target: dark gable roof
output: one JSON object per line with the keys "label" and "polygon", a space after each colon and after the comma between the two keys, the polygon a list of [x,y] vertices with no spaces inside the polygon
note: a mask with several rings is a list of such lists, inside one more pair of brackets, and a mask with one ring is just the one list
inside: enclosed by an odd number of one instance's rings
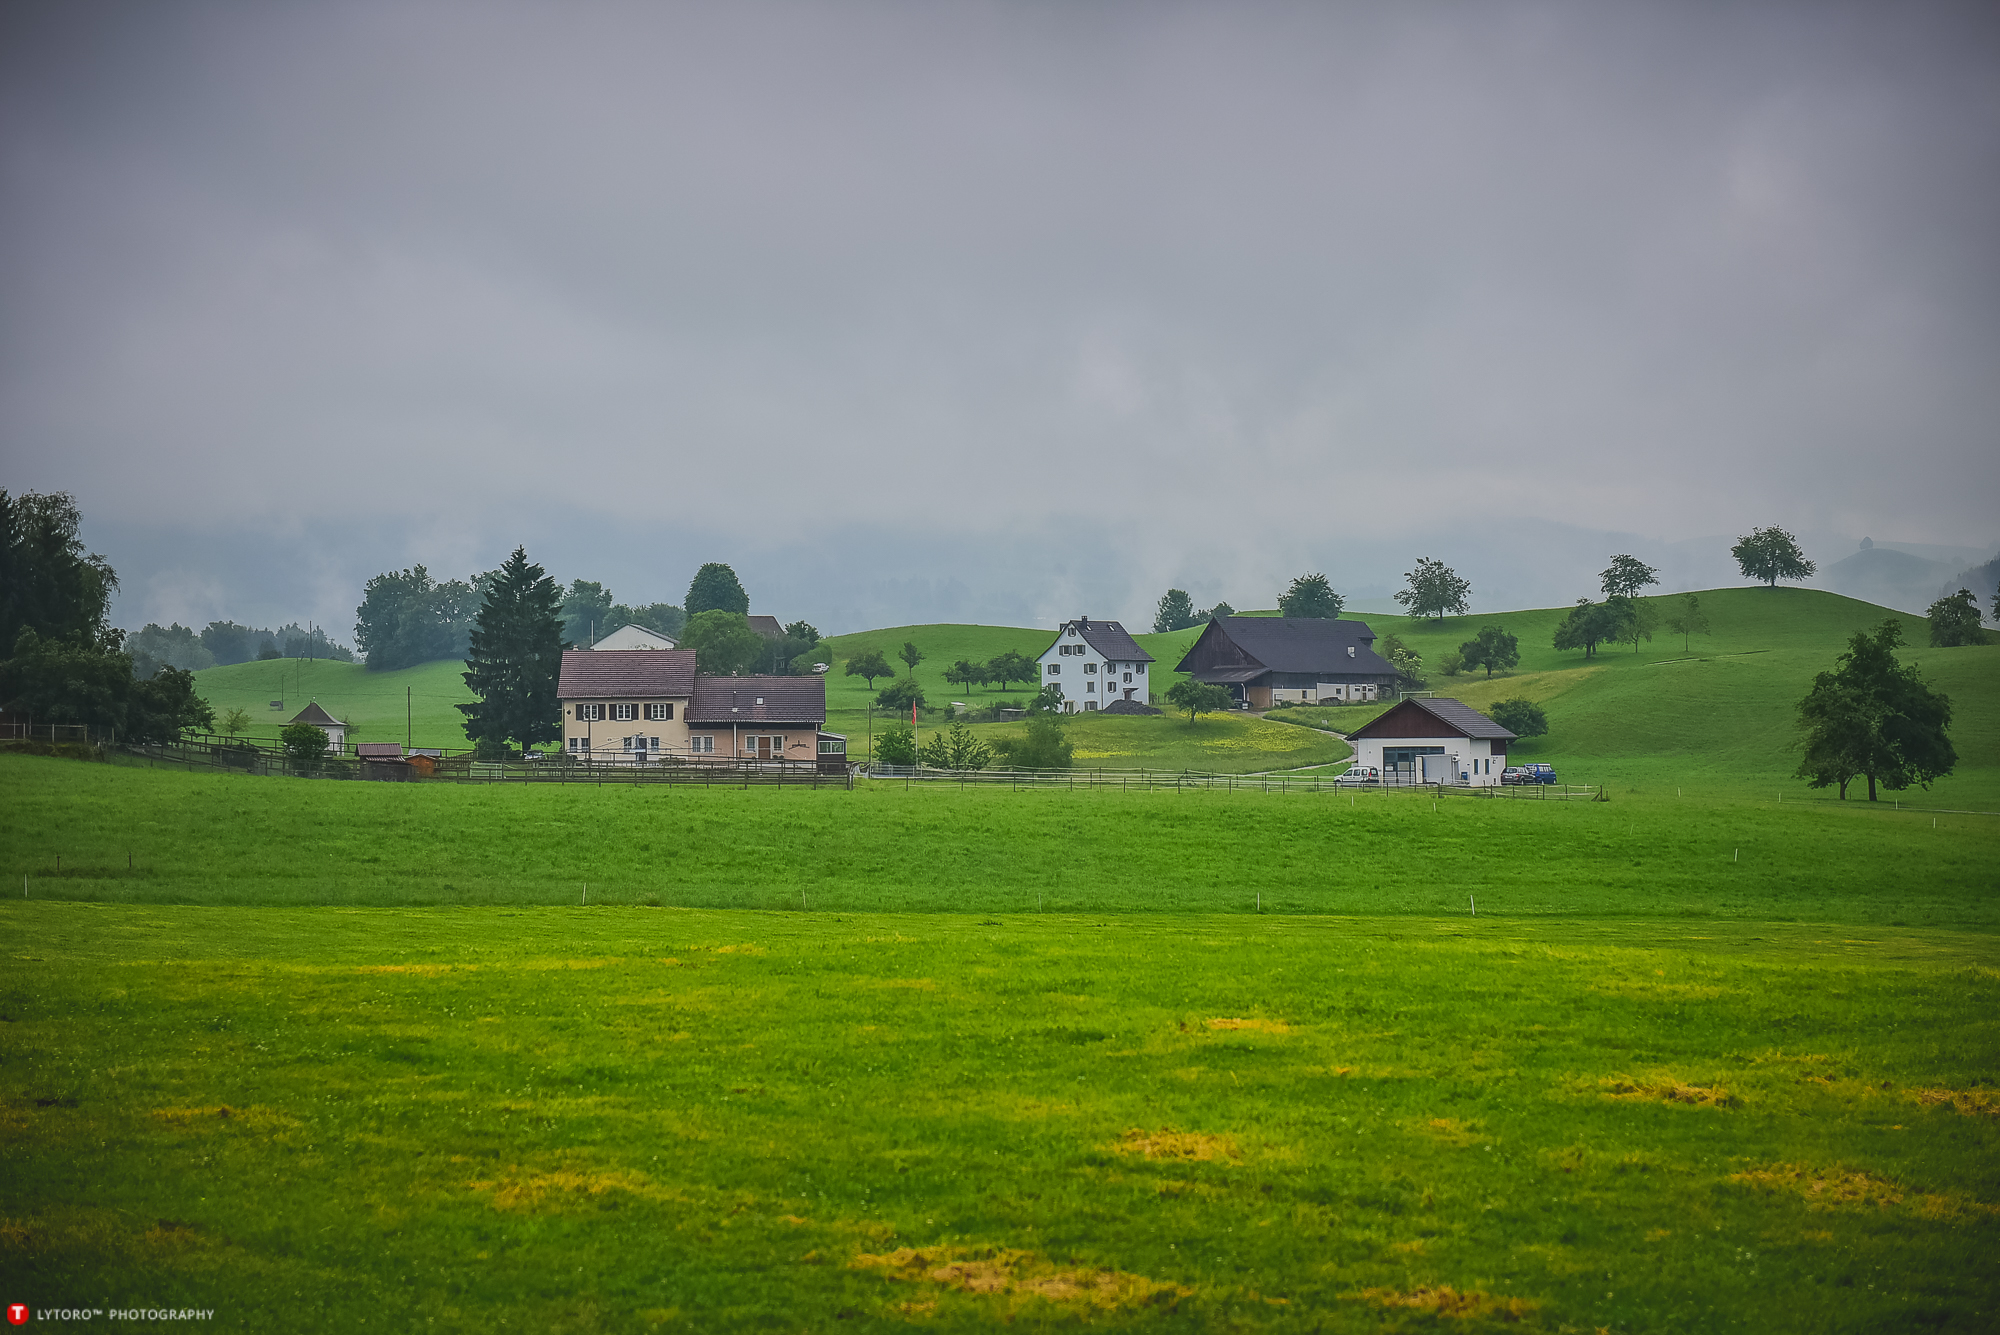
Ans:
{"label": "dark gable roof", "polygon": [[745,617],[751,630],[768,639],[778,639],[784,636],[783,626],[775,616],[758,614]]}
{"label": "dark gable roof", "polygon": [[689,724],[808,724],[817,727],[825,722],[825,680],[816,675],[808,677],[768,676],[701,676],[694,679],[692,696],[685,712]]}
{"label": "dark gable roof", "polygon": [[696,654],[688,650],[566,650],[563,655],[558,684],[558,698],[565,700],[585,700],[627,698],[687,698],[692,692],[695,679]]}
{"label": "dark gable roof", "polygon": [[1125,630],[1120,622],[1078,618],[1059,627],[1057,643],[1066,637],[1070,626],[1075,626],[1084,640],[1103,657],[1110,660],[1149,663],[1156,660],[1140,647]]}
{"label": "dark gable roof", "polygon": [[[1372,649],[1374,634],[1363,621],[1308,618],[1249,617],[1234,616],[1220,619],[1216,626],[1245,654],[1272,672],[1393,676],[1396,668]],[[1354,647],[1355,655],[1349,658],[1347,648]]]}
{"label": "dark gable roof", "polygon": [[308,704],[291,722],[295,724],[303,723],[322,728],[330,726],[339,727],[346,726],[343,722],[331,716],[315,701]]}
{"label": "dark gable roof", "polygon": [[1437,733],[1415,733],[1408,731],[1412,711],[1421,711],[1431,716],[1447,735],[1459,735],[1470,739],[1513,740],[1517,735],[1458,700],[1446,698],[1425,699],[1412,697],[1406,699],[1351,734],[1355,738],[1441,735]]}

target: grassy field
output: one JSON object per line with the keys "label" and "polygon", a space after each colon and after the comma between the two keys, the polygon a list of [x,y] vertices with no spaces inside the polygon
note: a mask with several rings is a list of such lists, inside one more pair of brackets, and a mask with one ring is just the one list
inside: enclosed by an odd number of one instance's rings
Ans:
{"label": "grassy field", "polygon": [[0,1270],[9,1302],[214,1309],[213,1329],[493,1331],[1031,1329],[1811,1331],[1991,1330],[2000,1232],[2000,1021],[1992,938],[1959,931],[1600,919],[801,914],[625,908],[492,910],[138,909],[12,901],[0,905],[10,960],[0,984]]}
{"label": "grassy field", "polygon": [[[1379,635],[1399,634],[1432,665],[1485,624],[1500,625],[1518,636],[1524,660],[1514,674],[1430,678],[1432,688],[1479,708],[1515,695],[1545,704],[1552,734],[1517,744],[1516,759],[1554,762],[1566,777],[1639,791],[1696,788],[1729,793],[1797,794],[1794,705],[1855,632],[1897,615],[1915,646],[1904,653],[1954,700],[1960,768],[1920,801],[1949,807],[2000,810],[2000,635],[1983,647],[1930,650],[1923,620],[1817,590],[1715,589],[1699,595],[1715,629],[1688,642],[1662,635],[1633,652],[1612,645],[1591,660],[1549,646],[1565,608],[1435,620],[1371,614],[1364,618]],[[406,687],[413,702],[416,744],[463,747],[462,718],[453,706],[470,698],[455,662],[378,674],[350,664],[285,660],[214,669],[198,674],[199,689],[218,708],[244,706],[259,723],[252,734],[268,738],[311,697],[356,724],[358,740],[403,740]],[[1191,728],[1184,719],[1078,717],[1067,724],[1079,765],[1248,772],[1326,765],[1350,754],[1337,739],[1284,725],[1306,721],[1347,732],[1381,711],[1379,706],[1275,711],[1267,722],[1239,716],[1207,717]],[[848,734],[852,756],[867,755],[869,687],[842,671],[848,655],[873,647],[891,656],[907,640],[926,653],[915,674],[932,701],[1022,701],[1027,691],[950,686],[942,674],[958,658],[986,660],[1010,649],[1033,657],[1047,647],[1051,632],[1024,628],[932,625],[891,628],[828,640],[838,660],[827,679],[830,729]],[[1151,689],[1164,696],[1175,664],[1199,632],[1192,630],[1136,638],[1157,658]],[[982,723],[974,729],[994,739],[1021,734],[1020,724]],[[267,706],[282,695],[288,706],[282,713]]]}
{"label": "grassy field", "polygon": [[[360,664],[323,660],[286,659],[244,663],[196,672],[197,692],[215,708],[218,726],[226,709],[243,708],[253,720],[246,737],[273,743],[284,725],[314,699],[336,717],[350,723],[349,742],[410,742],[418,746],[463,748],[469,745],[463,732],[464,716],[454,707],[475,698],[463,682],[464,664],[456,660],[434,662],[394,671],[372,672]],[[271,700],[284,701],[283,709],[271,708]]]}
{"label": "grassy field", "polygon": [[[0,755],[0,901],[0,1302],[214,1308],[217,1329],[660,1330],[1077,1328],[1975,1331],[1993,1327],[2000,1220],[2000,817],[1954,813],[2000,792],[1999,648],[1916,653],[1957,704],[1962,773],[1903,807],[1834,802],[1787,781],[1790,703],[1873,608],[1811,594],[1804,629],[1759,624],[1756,605],[1719,594],[1716,641],[1686,662],[1612,653],[1589,666],[1537,650],[1514,678],[1448,684],[1472,704],[1520,693],[1545,701],[1556,731],[1523,751],[1610,786],[1610,802],[1432,799],[1417,793],[1017,792],[865,783],[852,791],[319,783]],[[1239,753],[1309,763],[1339,744],[1284,717],[1352,727],[1367,711],[1286,711],[1267,720],[1074,719],[1079,757]],[[376,676],[324,663],[300,687],[388,737],[401,677],[433,683],[441,718],[456,664]],[[269,664],[218,670],[272,695]]]}
{"label": "grassy field", "polygon": [[2000,819],[1855,804],[1644,794],[1601,803],[1428,798],[1420,793],[1007,791],[865,783],[855,790],[677,788],[591,785],[517,787],[306,782],[0,756],[0,875],[33,897],[191,904],[558,904],[578,901],[587,882],[593,902],[782,910],[961,911],[1250,912],[1459,914],[1474,895],[1484,911],[1509,915],[1661,915],[2000,927],[1992,866],[2000,849]]}

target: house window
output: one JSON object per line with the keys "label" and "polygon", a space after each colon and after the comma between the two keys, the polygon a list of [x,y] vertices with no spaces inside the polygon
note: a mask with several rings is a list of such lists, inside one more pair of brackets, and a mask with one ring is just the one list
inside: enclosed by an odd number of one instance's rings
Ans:
{"label": "house window", "polygon": [[580,721],[601,721],[604,717],[604,706],[600,704],[578,704],[576,708],[576,718]]}
{"label": "house window", "polygon": [[637,705],[626,703],[612,705],[612,717],[614,721],[633,721],[638,717]]}
{"label": "house window", "polygon": [[1061,670],[1061,665],[1057,663],[1046,664],[1047,674],[1051,676],[1059,675]]}
{"label": "house window", "polygon": [[1093,662],[1084,664],[1084,672],[1087,674],[1093,674],[1097,672],[1098,664]]}
{"label": "house window", "polygon": [[650,721],[672,720],[674,706],[670,703],[650,703],[645,706],[645,718]]}
{"label": "house window", "polygon": [[697,735],[690,737],[690,750],[692,754],[712,754],[714,750],[714,737],[710,735]]}
{"label": "house window", "polygon": [[1143,663],[1139,664],[1134,664],[1134,670],[1140,675],[1144,675],[1145,667]]}
{"label": "house window", "polygon": [[1133,681],[1133,672],[1128,671],[1123,674],[1123,681],[1128,682]]}
{"label": "house window", "polygon": [[573,753],[581,753],[584,748],[584,738],[572,737],[568,739],[568,749]]}
{"label": "house window", "polygon": [[1096,711],[1098,707],[1097,702],[1093,701],[1089,701],[1085,703],[1085,711]]}
{"label": "house window", "polygon": [[1095,682],[1086,682],[1086,693],[1095,693]]}
{"label": "house window", "polygon": [[818,752],[822,755],[844,755],[844,741],[822,738],[818,742]]}

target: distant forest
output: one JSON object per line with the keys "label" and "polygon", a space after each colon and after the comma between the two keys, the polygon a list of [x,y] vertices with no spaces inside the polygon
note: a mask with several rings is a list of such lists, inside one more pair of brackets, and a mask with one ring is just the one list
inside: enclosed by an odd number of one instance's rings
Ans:
{"label": "distant forest", "polygon": [[329,639],[323,630],[291,623],[274,630],[245,626],[229,621],[212,621],[200,633],[176,623],[163,627],[151,622],[125,640],[124,649],[133,656],[135,675],[147,679],[163,665],[191,671],[261,659],[312,658],[354,661],[353,651]]}

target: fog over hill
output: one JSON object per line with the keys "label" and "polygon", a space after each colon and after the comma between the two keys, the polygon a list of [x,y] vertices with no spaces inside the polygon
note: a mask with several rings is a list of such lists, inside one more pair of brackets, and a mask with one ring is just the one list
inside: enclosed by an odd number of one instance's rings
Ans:
{"label": "fog over hill", "polygon": [[0,75],[0,486],[75,492],[92,542],[122,573],[121,622],[312,621],[342,631],[370,574],[419,562],[453,576],[494,567],[518,542],[559,577],[601,580],[627,601],[678,600],[701,561],[734,564],[762,609],[835,630],[938,619],[1044,624],[1080,612],[1142,621],[1164,587],[1265,607],[1293,574],[1321,569],[1362,606],[1386,597],[1420,555],[1444,559],[1473,581],[1476,608],[1555,604],[1589,594],[1611,553],[1658,564],[1668,589],[1738,581],[1726,547],[1756,525],[1783,525],[1829,570],[1866,536],[1960,570],[1994,555],[2000,399],[2000,10],[1951,0],[1715,6],[1505,0],[1489,4],[673,4],[101,4],[32,0],[9,7]]}

